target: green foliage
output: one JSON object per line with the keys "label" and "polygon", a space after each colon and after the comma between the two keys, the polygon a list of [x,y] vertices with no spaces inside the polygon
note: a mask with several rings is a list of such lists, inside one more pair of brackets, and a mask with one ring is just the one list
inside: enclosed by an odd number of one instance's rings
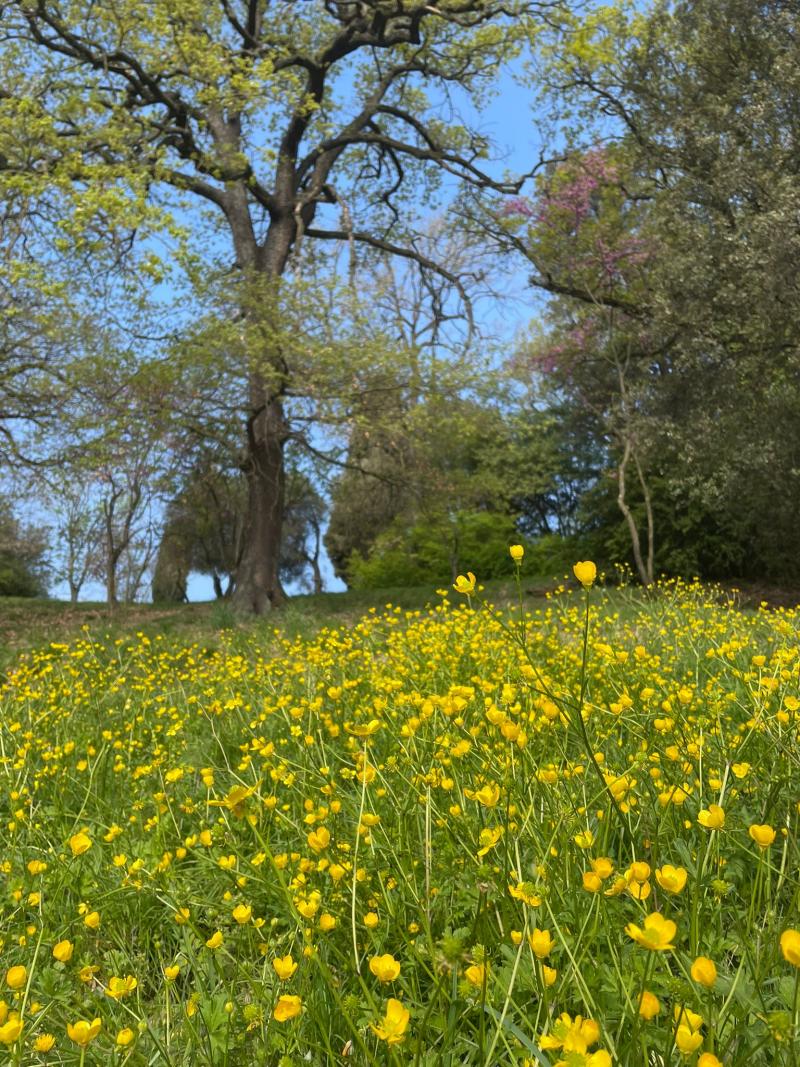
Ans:
{"label": "green foliage", "polygon": [[439,514],[430,519],[409,525],[399,519],[377,537],[366,558],[356,551],[351,555],[348,568],[348,578],[354,589],[361,589],[429,584],[449,585],[458,573],[471,569],[483,580],[513,574],[513,565],[508,553],[508,545],[521,542],[512,516],[495,512],[460,512],[449,515]]}
{"label": "green foliage", "polygon": [[32,597],[43,596],[46,591],[45,573],[46,533],[42,528],[21,523],[15,516],[8,502],[0,499],[0,596],[21,597]]}

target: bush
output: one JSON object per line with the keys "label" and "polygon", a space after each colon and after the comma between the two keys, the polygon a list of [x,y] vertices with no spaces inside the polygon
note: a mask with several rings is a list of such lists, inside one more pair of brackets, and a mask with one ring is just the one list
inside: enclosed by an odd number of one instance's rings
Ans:
{"label": "bush", "polygon": [[451,516],[440,516],[431,521],[412,524],[396,520],[386,531],[378,536],[367,557],[357,552],[352,552],[348,565],[348,582],[355,589],[384,588],[403,586],[449,584],[458,573],[470,568],[483,579],[508,576],[513,572],[513,565],[507,551],[509,544],[520,542],[514,518],[506,514],[493,512],[461,512]]}

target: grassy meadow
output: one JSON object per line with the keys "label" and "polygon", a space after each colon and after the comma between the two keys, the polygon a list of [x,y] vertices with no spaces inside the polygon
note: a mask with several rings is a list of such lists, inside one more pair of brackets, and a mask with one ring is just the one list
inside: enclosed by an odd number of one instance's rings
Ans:
{"label": "grassy meadow", "polygon": [[1,866],[0,1061],[12,1064],[226,1065],[441,1065],[795,1067],[800,1063],[800,744],[800,611],[785,607],[741,610],[720,589],[667,581],[651,592],[571,581],[543,594],[523,568],[520,586],[414,592],[378,600],[357,594],[294,603],[285,615],[245,626],[216,608],[150,609],[110,621],[99,609],[6,603],[0,681]]}

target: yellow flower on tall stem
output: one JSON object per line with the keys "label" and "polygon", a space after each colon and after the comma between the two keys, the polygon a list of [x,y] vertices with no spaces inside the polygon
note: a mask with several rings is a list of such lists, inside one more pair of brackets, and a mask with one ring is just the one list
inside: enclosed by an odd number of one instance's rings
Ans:
{"label": "yellow flower on tall stem", "polygon": [[383,1018],[378,1026],[371,1024],[371,1028],[378,1037],[390,1045],[402,1042],[410,1019],[410,1013],[400,1001],[394,998],[390,998],[387,1003],[386,1011]]}

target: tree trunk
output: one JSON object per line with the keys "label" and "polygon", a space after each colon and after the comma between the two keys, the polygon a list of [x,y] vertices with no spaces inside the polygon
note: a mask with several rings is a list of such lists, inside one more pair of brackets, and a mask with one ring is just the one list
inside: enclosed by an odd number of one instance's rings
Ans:
{"label": "tree trunk", "polygon": [[640,579],[643,585],[648,586],[652,584],[652,577],[649,575],[642,556],[640,538],[635,519],[626,501],[626,485],[625,478],[627,465],[631,457],[632,446],[630,440],[625,438],[623,456],[617,469],[618,489],[617,502],[629,528],[634,559]]}
{"label": "tree trunk", "polygon": [[654,516],[649,488],[638,455],[634,452],[634,460],[640,484],[643,494],[646,514],[647,530],[647,557],[646,564],[647,584],[651,585],[654,581]]}
{"label": "tree trunk", "polygon": [[281,402],[277,396],[268,396],[261,376],[254,375],[251,381],[251,412],[247,426],[247,453],[243,468],[248,482],[248,514],[243,555],[237,573],[232,602],[237,606],[259,615],[283,603],[286,597],[279,578],[279,567],[285,496],[284,444],[286,437],[286,426]]}
{"label": "tree trunk", "polygon": [[[248,415],[246,427],[246,452],[242,467],[248,486],[248,512],[241,560],[235,576],[235,586],[231,600],[235,607],[260,615],[287,600],[279,578],[279,567],[285,500],[285,473],[284,448],[288,432],[282,401],[285,371],[280,351],[247,354],[251,362],[248,385]],[[280,219],[272,222],[264,246],[257,245],[245,203],[230,201],[229,216],[238,262],[256,278],[280,280],[294,241],[296,223],[292,211],[285,211]],[[252,300],[242,309],[247,319],[265,315],[264,305],[252,306]],[[268,293],[258,292],[258,301],[267,300]],[[266,314],[274,313],[267,301]],[[262,372],[259,367],[268,367],[268,375]]]}

